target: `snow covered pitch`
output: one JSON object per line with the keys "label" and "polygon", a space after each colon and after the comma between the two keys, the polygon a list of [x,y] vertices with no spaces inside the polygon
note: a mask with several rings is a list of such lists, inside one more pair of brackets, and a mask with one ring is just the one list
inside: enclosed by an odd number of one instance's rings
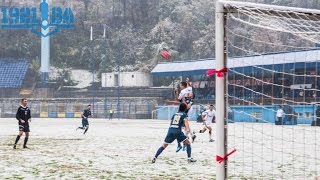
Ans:
{"label": "snow covered pitch", "polygon": [[[83,135],[81,130],[76,131],[76,127],[81,123],[81,119],[33,119],[31,126],[31,134],[28,144],[30,149],[26,150],[22,149],[23,136],[20,140],[17,149],[13,151],[12,146],[18,131],[17,121],[13,119],[0,119],[0,176],[2,180],[6,178],[15,179],[106,179],[215,179],[215,143],[209,143],[208,134],[197,134],[196,142],[192,144],[192,154],[198,161],[193,164],[187,164],[186,152],[182,151],[176,154],[176,142],[169,146],[160,156],[155,164],[150,163],[154,154],[163,141],[166,134],[169,122],[165,121],[145,120],[116,120],[90,119],[90,128],[87,134]],[[299,126],[281,127],[268,124],[235,123],[229,125],[229,139],[230,151],[234,146],[238,151],[229,157],[229,179],[238,179],[242,177],[264,179],[280,178],[289,179],[313,179],[320,170],[320,162],[312,157],[320,158],[320,142],[315,145],[315,127]],[[292,132],[296,132],[295,137],[294,151],[290,154],[285,152],[292,147],[291,138]],[[191,122],[191,128],[198,131],[203,126],[199,123]],[[251,165],[265,167],[264,172],[257,172]],[[287,139],[289,143],[279,140],[277,136]],[[305,137],[304,145],[298,142]],[[273,138],[267,136],[273,132]],[[273,158],[272,164],[267,160]],[[268,149],[272,144],[274,149]],[[284,153],[276,153],[277,150]],[[264,134],[260,133],[263,128]],[[281,166],[282,162],[286,166]]]}

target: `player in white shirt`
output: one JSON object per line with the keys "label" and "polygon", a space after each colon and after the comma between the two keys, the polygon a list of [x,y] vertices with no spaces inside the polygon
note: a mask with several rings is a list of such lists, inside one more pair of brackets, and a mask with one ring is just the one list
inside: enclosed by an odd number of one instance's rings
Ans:
{"label": "player in white shirt", "polygon": [[184,85],[185,82],[181,82],[181,86],[180,84],[181,90],[177,98],[181,103],[183,103],[181,102],[187,103],[186,101],[189,97],[189,91]]}
{"label": "player in white shirt", "polygon": [[278,109],[276,114],[277,120],[281,126],[282,124],[283,126],[283,118],[284,112],[282,108],[283,107],[279,105],[278,107],[280,108]]}
{"label": "player in white shirt", "polygon": [[187,88],[186,88],[189,94],[189,96],[192,100],[194,98],[192,86],[190,81],[188,77],[186,80],[187,86]]}
{"label": "player in white shirt", "polygon": [[[190,89],[188,89],[187,84],[186,82],[181,82],[180,85],[181,90],[178,96],[176,96],[176,100],[177,100],[181,103],[186,103],[187,105],[187,111],[189,110],[191,106],[190,101],[191,103],[190,99],[191,100],[190,96],[192,95],[192,89],[191,91],[191,95],[190,93]],[[176,93],[177,95],[177,90]]]}
{"label": "player in white shirt", "polygon": [[214,106],[212,105],[210,105],[209,109],[203,112],[202,115],[204,122],[204,127],[203,129],[199,131],[199,133],[203,133],[206,132],[207,128],[209,131],[209,142],[214,142],[214,140],[212,138],[212,128],[211,126],[213,121],[215,117],[215,113],[216,113],[214,109]]}
{"label": "player in white shirt", "polygon": [[188,79],[187,77],[186,82],[180,82],[180,88],[181,90],[179,94],[178,90],[179,92],[178,88],[175,88],[174,93],[176,100],[177,101],[165,101],[168,103],[175,103],[173,104],[180,103],[186,103],[187,105],[187,109],[186,113],[188,113],[188,112],[191,107],[193,103],[193,100],[194,96],[191,84],[189,81],[189,77]]}

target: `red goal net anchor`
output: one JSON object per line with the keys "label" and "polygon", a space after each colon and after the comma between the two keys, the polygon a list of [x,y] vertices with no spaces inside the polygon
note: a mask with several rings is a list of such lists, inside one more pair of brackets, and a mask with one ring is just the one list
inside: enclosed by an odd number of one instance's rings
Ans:
{"label": "red goal net anchor", "polygon": [[224,74],[228,72],[228,68],[222,68],[224,69],[217,70],[213,69],[209,70],[206,71],[206,76],[209,77],[215,74],[217,74],[217,77],[224,77]]}
{"label": "red goal net anchor", "polygon": [[228,160],[228,156],[229,156],[237,151],[236,150],[235,148],[234,150],[233,150],[229,153],[222,157],[218,155],[216,155],[216,160],[218,163],[222,163],[223,161]]}

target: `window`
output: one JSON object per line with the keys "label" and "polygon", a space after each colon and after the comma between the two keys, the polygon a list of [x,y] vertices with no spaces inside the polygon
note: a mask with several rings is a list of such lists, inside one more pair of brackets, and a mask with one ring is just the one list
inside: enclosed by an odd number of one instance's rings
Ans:
{"label": "window", "polygon": [[115,74],[114,79],[114,86],[119,86],[119,79],[118,74]]}

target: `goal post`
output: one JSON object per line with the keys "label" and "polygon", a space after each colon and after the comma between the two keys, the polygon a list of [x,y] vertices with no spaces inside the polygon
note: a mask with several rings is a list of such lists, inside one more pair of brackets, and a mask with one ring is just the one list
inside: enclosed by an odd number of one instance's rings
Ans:
{"label": "goal post", "polygon": [[[222,156],[226,155],[227,143],[227,120],[226,105],[227,107],[226,86],[226,81],[227,75],[220,77],[216,76],[216,91],[215,102],[220,102],[216,104],[216,126],[217,148],[217,152],[216,150],[217,155]],[[227,52],[226,33],[225,29],[226,17],[226,13],[224,10],[224,5],[222,2],[218,1],[216,5],[216,46],[216,63],[215,68],[218,70],[227,67],[226,62],[227,64]],[[220,163],[216,163],[217,169],[216,177],[218,180],[227,178],[227,165],[225,160]]]}
{"label": "goal post", "polygon": [[[229,41],[227,36],[228,32],[227,25],[227,20],[230,18],[238,22],[255,28],[259,28],[272,31],[284,33],[288,33],[293,36],[304,40],[308,46],[320,42],[320,10],[299,8],[261,4],[243,2],[219,0],[216,2],[215,19],[216,26],[215,29],[215,54],[216,58],[215,63],[215,69],[218,71],[228,67],[228,47]],[[216,75],[215,99],[216,105],[216,152],[217,156],[224,157],[228,152],[228,119],[227,115],[228,101],[228,74],[226,71],[223,76]],[[228,179],[228,162],[227,159],[219,163],[216,163],[216,180]],[[249,54],[252,55],[261,55],[261,52]],[[239,48],[240,50],[251,53],[251,49],[246,51],[243,49]],[[289,44],[288,47],[292,47]]]}

